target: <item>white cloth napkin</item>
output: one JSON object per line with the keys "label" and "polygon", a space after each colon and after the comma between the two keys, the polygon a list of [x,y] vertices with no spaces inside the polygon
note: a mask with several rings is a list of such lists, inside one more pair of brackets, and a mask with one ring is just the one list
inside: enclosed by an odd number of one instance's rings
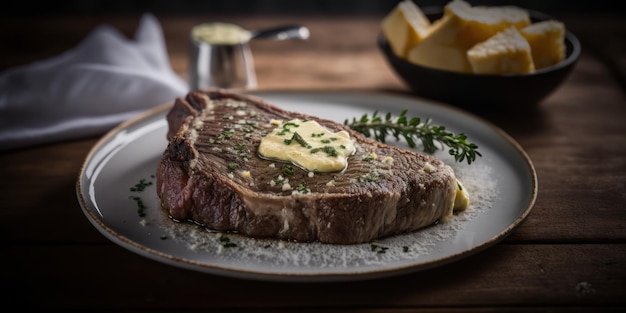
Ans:
{"label": "white cloth napkin", "polygon": [[98,26],[76,47],[53,58],[10,69],[0,73],[0,150],[5,150],[64,140],[74,139],[103,133],[120,123],[145,110],[185,95],[189,89],[187,83],[171,69],[160,24],[152,14],[146,12],[141,18],[134,40],[129,39],[117,30],[108,25]]}

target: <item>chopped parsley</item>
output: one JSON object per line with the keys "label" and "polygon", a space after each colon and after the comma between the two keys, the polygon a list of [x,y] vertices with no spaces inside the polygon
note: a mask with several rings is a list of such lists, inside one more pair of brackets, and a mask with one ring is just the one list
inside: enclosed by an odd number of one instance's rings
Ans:
{"label": "chopped parsley", "polygon": [[221,235],[218,239],[221,245],[226,248],[235,247],[238,245],[232,242],[231,242],[230,238],[223,235]]}
{"label": "chopped parsley", "polygon": [[[129,196],[129,199],[135,201],[137,208],[137,212],[139,216],[140,217],[144,217],[146,216],[145,209],[147,208],[142,199],[140,196]],[[131,192],[140,193],[144,191],[146,187],[153,185],[153,182],[145,179],[140,179],[140,181],[132,187],[130,189]],[[154,178],[154,175],[151,175],[151,178]]]}
{"label": "chopped parsley", "polygon": [[371,247],[371,251],[380,254],[386,253],[386,252],[388,249],[388,247],[386,247],[376,244],[371,244],[370,247]]}
{"label": "chopped parsley", "polygon": [[146,215],[145,211],[146,207],[141,197],[137,196],[130,196],[129,199],[131,199],[135,201],[137,205],[137,212],[140,218],[141,217],[145,217]]}
{"label": "chopped parsley", "polygon": [[293,122],[288,122],[283,124],[283,129],[290,127],[288,126],[299,127],[299,124],[297,124]]}
{"label": "chopped parsley", "polygon": [[309,191],[307,187],[303,184],[302,183],[300,184],[296,187],[296,191],[303,193],[308,193]]}
{"label": "chopped parsley", "polygon": [[299,127],[299,125],[295,123],[291,122],[287,122],[282,125],[282,130],[277,134],[282,136],[291,131],[292,130],[288,127]]}
{"label": "chopped parsley", "polygon": [[140,183],[135,184],[133,188],[132,186],[130,189],[131,192],[140,192],[144,191],[145,188],[153,184],[153,182],[149,181],[145,180],[147,179],[142,179],[138,182]]}
{"label": "chopped parsley", "polygon": [[229,139],[234,135],[234,131],[230,129],[225,129],[217,138],[218,141],[223,141],[221,140]]}
{"label": "chopped parsley", "polygon": [[289,165],[283,165],[281,170],[282,170],[283,173],[288,174],[293,174],[293,167]]}
{"label": "chopped parsley", "polygon": [[321,151],[326,153],[327,155],[332,157],[336,157],[339,155],[337,151],[334,147],[330,146],[324,146],[320,148],[315,148],[310,150],[310,154],[314,154]]}
{"label": "chopped parsley", "polygon": [[372,182],[376,181],[380,179],[380,174],[376,171],[374,171],[362,176],[360,179],[363,182]]}
{"label": "chopped parsley", "polygon": [[295,141],[301,145],[303,147],[307,148],[311,148],[311,146],[302,138],[303,137],[296,132],[295,132],[291,139],[285,139],[284,142],[286,145],[290,145],[293,141]]}

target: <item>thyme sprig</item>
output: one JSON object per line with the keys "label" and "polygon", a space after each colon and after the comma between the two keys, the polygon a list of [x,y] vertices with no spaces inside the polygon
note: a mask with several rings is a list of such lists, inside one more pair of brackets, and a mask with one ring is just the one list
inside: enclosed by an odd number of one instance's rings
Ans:
{"label": "thyme sprig", "polygon": [[431,125],[432,119],[428,118],[423,121],[420,117],[414,117],[410,118],[406,116],[407,109],[403,109],[398,117],[393,117],[391,113],[387,113],[384,117],[378,115],[378,111],[374,112],[371,117],[366,113],[359,119],[353,118],[352,121],[346,119],[344,123],[345,125],[369,138],[371,137],[384,144],[389,135],[398,140],[403,137],[411,148],[416,148],[417,141],[421,141],[423,146],[423,151],[427,153],[434,153],[439,147],[436,142],[440,143],[442,150],[444,145],[448,147],[449,154],[453,156],[458,163],[466,160],[469,165],[475,160],[477,156],[482,156],[476,144],[468,142],[466,134],[462,133],[457,135],[447,130],[445,126],[439,125]]}

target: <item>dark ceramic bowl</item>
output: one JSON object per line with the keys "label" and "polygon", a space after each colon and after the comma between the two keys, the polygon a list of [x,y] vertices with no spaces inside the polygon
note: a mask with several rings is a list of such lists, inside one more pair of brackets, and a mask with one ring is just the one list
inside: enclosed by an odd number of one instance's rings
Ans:
{"label": "dark ceramic bowl", "polygon": [[[378,38],[378,45],[386,59],[397,75],[419,96],[436,100],[472,110],[524,110],[537,107],[540,102],[558,88],[571,72],[581,53],[581,47],[577,38],[566,29],[565,39],[566,49],[566,56],[564,60],[552,66],[540,69],[528,74],[508,75],[469,74],[436,69],[414,64],[395,55],[392,51],[384,35],[380,34]],[[423,8],[424,12],[431,21],[438,19],[442,16],[442,8]],[[530,10],[530,15],[533,22],[549,19],[548,15]]]}

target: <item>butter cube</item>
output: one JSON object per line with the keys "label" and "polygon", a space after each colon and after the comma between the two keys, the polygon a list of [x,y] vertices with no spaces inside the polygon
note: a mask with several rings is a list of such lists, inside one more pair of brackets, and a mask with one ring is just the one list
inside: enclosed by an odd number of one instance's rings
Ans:
{"label": "butter cube", "polygon": [[416,4],[410,0],[403,0],[397,4],[395,8],[382,20],[382,29],[384,34],[394,53],[399,57],[406,58],[408,51],[414,46],[421,42],[427,35],[430,29],[431,23],[420,8]]}
{"label": "butter cube", "polygon": [[472,69],[467,58],[467,51],[475,45],[486,40],[502,30],[512,26],[519,28],[525,27],[531,23],[529,14],[527,10],[514,6],[496,6],[492,7],[480,6],[473,7],[464,0],[454,0],[445,5],[443,17],[432,24],[430,32],[427,37],[423,39],[421,43],[410,50],[407,57],[410,62],[422,65],[445,70],[471,73]]}
{"label": "butter cube", "polygon": [[535,68],[531,53],[531,48],[528,42],[520,33],[516,27],[512,26],[483,42],[477,44],[466,52],[473,73],[480,74],[521,74],[534,72]]}
{"label": "butter cube", "polygon": [[477,43],[484,41],[501,31],[511,26],[518,28],[523,28],[531,23],[530,16],[527,10],[514,6],[471,6],[466,2],[462,0],[454,0],[445,6],[445,14],[449,14],[456,15],[462,22],[458,35],[458,40],[461,46],[469,49]]}
{"label": "butter cube", "polygon": [[537,22],[525,27],[520,30],[521,33],[526,39],[530,45],[534,64],[536,69],[539,69],[553,65],[558,63],[565,58],[565,27],[563,23],[555,20],[546,20],[548,21]]}

